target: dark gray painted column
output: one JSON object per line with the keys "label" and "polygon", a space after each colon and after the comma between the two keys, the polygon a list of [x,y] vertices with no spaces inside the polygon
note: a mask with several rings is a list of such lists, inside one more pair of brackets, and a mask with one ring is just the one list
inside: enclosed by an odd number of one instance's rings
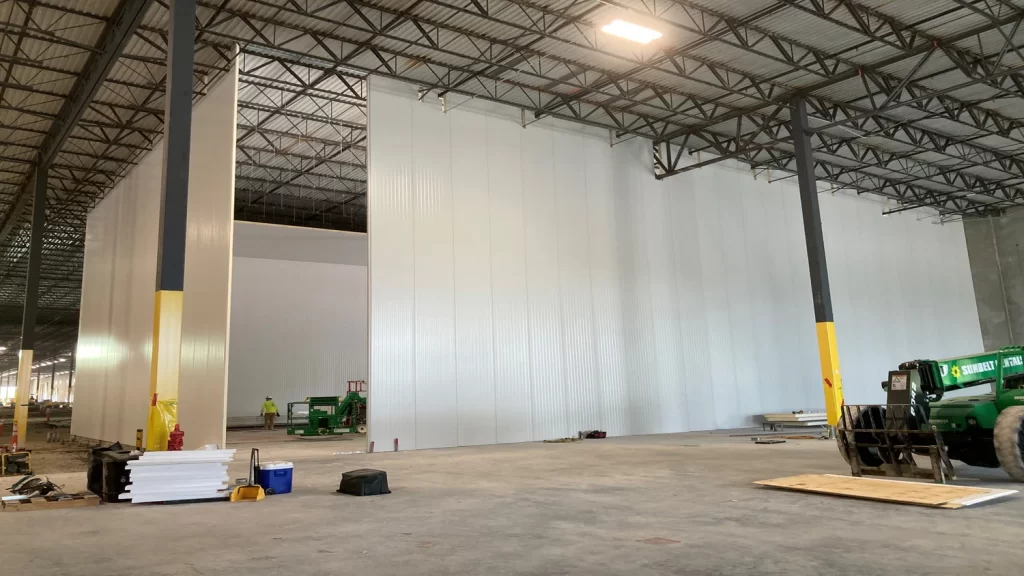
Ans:
{"label": "dark gray painted column", "polygon": [[38,301],[38,294],[41,264],[41,255],[45,223],[48,166],[37,165],[34,178],[33,208],[31,226],[28,267],[24,300],[21,350],[34,350],[35,331]]}
{"label": "dark gray painted column", "polygon": [[790,111],[797,169],[804,231],[810,276],[823,390],[829,426],[838,425],[843,404],[843,395],[838,353],[833,318],[833,314],[819,206],[810,129],[805,100],[798,98],[791,103]]}
{"label": "dark gray painted column", "polygon": [[57,363],[55,358],[51,366],[51,373],[50,390],[49,394],[48,399],[52,401],[54,396],[55,390],[55,380]]}
{"label": "dark gray painted column", "polygon": [[816,323],[833,321],[833,315],[820,214],[812,148],[806,110],[806,102],[802,99],[796,99],[791,105],[791,118],[799,185],[804,230],[812,290],[812,294]]}
{"label": "dark gray painted column", "polygon": [[171,17],[169,34],[168,71],[165,104],[165,140],[163,174],[164,180],[161,192],[161,204],[156,285],[156,290],[183,290],[188,189],[193,85],[195,19],[196,7],[195,0],[174,0],[170,3]]}

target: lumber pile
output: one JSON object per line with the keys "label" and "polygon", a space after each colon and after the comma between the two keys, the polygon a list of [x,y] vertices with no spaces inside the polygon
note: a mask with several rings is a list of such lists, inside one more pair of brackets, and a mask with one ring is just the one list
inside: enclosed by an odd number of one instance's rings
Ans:
{"label": "lumber pile", "polygon": [[234,457],[235,449],[225,450],[206,450],[147,452],[138,459],[128,463],[127,468],[130,472],[130,482],[127,487],[127,491],[118,497],[122,500],[129,500],[133,503],[175,502],[226,498],[229,481],[227,467]]}

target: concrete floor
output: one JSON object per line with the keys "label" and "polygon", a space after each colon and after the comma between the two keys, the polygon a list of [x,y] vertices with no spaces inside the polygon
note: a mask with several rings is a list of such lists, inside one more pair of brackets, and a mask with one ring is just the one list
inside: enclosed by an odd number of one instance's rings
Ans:
{"label": "concrete floor", "polygon": [[[510,574],[649,575],[660,574],[855,575],[911,572],[923,574],[1015,574],[1024,561],[1024,496],[961,510],[940,510],[777,491],[750,485],[755,480],[802,473],[848,473],[832,442],[803,440],[765,446],[723,434],[682,434],[587,441],[579,444],[527,444],[396,453],[334,455],[360,446],[354,441],[274,442],[259,433],[234,438],[239,454],[231,476],[244,476],[248,442],[259,442],[264,460],[289,458],[296,466],[295,493],[246,504],[110,505],[87,509],[0,515],[4,573],[44,575],[260,575]],[[387,470],[393,494],[359,499],[333,493],[343,471],[366,467]],[[1015,488],[1001,472],[964,468],[965,484]]]}

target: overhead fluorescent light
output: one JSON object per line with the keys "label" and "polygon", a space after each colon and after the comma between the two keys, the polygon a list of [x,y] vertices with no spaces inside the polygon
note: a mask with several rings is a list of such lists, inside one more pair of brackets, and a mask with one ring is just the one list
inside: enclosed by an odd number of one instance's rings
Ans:
{"label": "overhead fluorescent light", "polygon": [[606,33],[643,44],[648,44],[653,41],[662,37],[662,33],[627,21],[617,19],[612,22],[602,27],[601,30]]}

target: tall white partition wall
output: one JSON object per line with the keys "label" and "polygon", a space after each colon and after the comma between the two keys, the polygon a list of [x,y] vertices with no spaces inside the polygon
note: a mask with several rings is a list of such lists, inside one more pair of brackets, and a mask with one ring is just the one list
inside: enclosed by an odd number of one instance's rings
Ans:
{"label": "tall white partition wall", "polygon": [[[134,444],[136,429],[144,429],[147,423],[163,146],[159,141],[89,214],[86,233],[80,327],[74,394],[76,400],[71,433],[81,437]],[[182,355],[179,391],[179,421],[185,431],[185,449],[224,441],[224,415],[227,381],[228,309],[231,273],[231,227],[233,219],[235,127],[237,95],[237,65],[233,66],[193,108],[185,282],[182,325]]]}
{"label": "tall white partition wall", "polygon": [[367,234],[236,222],[231,307],[230,377],[227,417],[251,419],[259,414],[265,395],[273,396],[284,414],[286,403],[302,400],[310,396],[345,395],[348,380],[367,380],[368,345],[367,324]]}
{"label": "tall white partition wall", "polygon": [[[419,102],[415,86],[373,77],[369,97],[370,373],[370,435],[377,444],[387,446],[397,437],[402,449],[538,440],[573,435],[579,430],[602,429],[616,435],[704,430],[748,425],[757,413],[822,407],[823,403],[798,189],[794,178],[769,182],[770,174],[754,178],[748,167],[726,162],[660,181],[653,179],[651,142],[637,138],[609,147],[607,132],[545,118],[522,129],[518,110],[469,101],[443,115],[436,101]],[[864,198],[824,194],[820,197],[844,383],[849,403],[883,401],[879,383],[900,361],[977,351],[981,340],[962,227],[958,224],[936,225],[912,212],[882,218],[883,206]]]}

